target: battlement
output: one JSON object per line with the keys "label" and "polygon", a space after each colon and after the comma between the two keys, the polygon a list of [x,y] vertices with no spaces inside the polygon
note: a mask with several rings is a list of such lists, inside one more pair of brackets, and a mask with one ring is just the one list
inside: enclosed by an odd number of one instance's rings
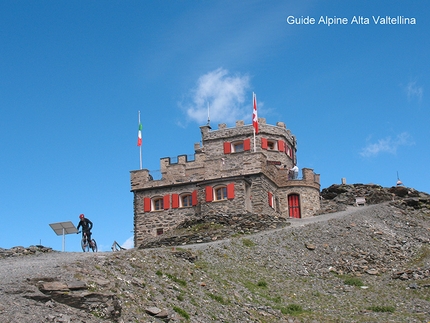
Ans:
{"label": "battlement", "polygon": [[[235,127],[229,127],[224,123],[218,124],[218,129],[213,130],[209,125],[202,126],[200,127],[202,136],[202,140],[203,144],[208,141],[220,139],[231,138],[239,138],[248,136],[253,135],[254,130],[252,124],[246,125],[243,120],[237,120]],[[287,141],[293,146],[297,145],[296,144],[296,138],[292,134],[290,130],[286,126],[284,122],[277,122],[276,125],[271,125],[267,124],[265,118],[259,118],[259,132],[256,136],[260,136],[269,134],[276,137],[283,137]]]}

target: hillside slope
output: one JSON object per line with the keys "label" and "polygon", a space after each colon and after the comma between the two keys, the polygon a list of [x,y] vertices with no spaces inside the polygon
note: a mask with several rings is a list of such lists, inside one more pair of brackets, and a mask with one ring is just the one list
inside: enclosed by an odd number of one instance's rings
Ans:
{"label": "hillside slope", "polygon": [[[346,211],[318,216],[310,220],[287,220],[283,227],[254,234],[231,233],[229,238],[215,243],[144,249],[134,249],[121,252],[92,254],[55,252],[18,257],[4,257],[0,259],[2,282],[0,293],[0,314],[3,322],[182,322],[414,322],[430,322],[430,215],[428,195],[394,197],[390,194],[391,201],[364,207],[345,207]],[[221,230],[215,223],[215,229],[201,224],[188,227],[188,231],[198,231],[203,236],[212,236]],[[329,205],[336,197],[341,201],[343,192],[326,201]],[[203,227],[210,235],[202,233]]]}

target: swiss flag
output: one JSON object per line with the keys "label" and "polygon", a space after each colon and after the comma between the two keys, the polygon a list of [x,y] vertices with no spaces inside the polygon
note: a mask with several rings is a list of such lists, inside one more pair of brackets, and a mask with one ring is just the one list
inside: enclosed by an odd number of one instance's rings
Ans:
{"label": "swiss flag", "polygon": [[252,123],[256,134],[258,134],[258,123],[257,106],[256,95],[257,94],[253,93],[253,110]]}

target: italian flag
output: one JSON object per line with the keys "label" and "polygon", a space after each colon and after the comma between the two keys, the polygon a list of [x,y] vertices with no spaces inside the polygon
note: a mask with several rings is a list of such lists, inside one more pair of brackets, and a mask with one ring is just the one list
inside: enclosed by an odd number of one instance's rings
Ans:
{"label": "italian flag", "polygon": [[142,144],[142,137],[141,133],[142,127],[142,125],[139,121],[138,134],[137,146],[141,146]]}

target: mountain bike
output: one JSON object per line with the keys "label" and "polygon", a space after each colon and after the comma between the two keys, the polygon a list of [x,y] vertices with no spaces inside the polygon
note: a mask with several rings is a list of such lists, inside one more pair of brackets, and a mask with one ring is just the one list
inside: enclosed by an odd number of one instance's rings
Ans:
{"label": "mountain bike", "polygon": [[[96,239],[91,239],[91,241],[88,241],[87,233],[85,231],[84,233],[81,241],[81,245],[83,252],[89,252],[90,250],[90,248],[93,252],[97,252],[97,244],[95,240]],[[80,231],[77,233],[81,233],[81,231]]]}

